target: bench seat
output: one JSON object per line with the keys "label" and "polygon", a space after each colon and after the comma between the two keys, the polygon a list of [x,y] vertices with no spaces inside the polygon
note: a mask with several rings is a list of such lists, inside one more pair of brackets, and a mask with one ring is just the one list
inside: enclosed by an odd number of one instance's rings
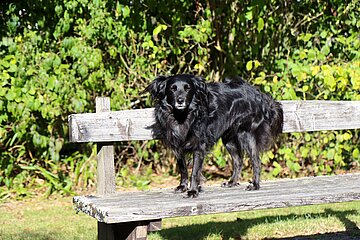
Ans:
{"label": "bench seat", "polygon": [[192,199],[186,198],[186,193],[182,194],[174,193],[173,189],[163,189],[147,191],[127,192],[121,192],[110,195],[102,196],[78,196],[73,198],[74,206],[76,211],[84,213],[93,217],[99,221],[107,224],[159,219],[174,217],[231,212],[235,212],[239,211],[297,206],[351,201],[360,200],[360,173],[358,174],[348,174],[342,175],[310,177],[294,179],[287,179],[272,181],[263,181],[260,191],[245,191],[244,189],[247,183],[241,183],[240,187],[230,188],[212,187],[205,187],[204,192],[201,193],[198,198]]}

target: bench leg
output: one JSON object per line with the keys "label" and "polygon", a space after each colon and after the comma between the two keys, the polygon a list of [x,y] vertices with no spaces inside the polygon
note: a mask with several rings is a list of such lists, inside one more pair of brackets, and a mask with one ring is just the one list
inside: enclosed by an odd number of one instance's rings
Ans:
{"label": "bench leg", "polygon": [[109,224],[98,222],[98,239],[101,240],[147,240],[147,231],[156,231],[161,230],[161,219],[155,220],[135,222],[119,223],[113,224]]}

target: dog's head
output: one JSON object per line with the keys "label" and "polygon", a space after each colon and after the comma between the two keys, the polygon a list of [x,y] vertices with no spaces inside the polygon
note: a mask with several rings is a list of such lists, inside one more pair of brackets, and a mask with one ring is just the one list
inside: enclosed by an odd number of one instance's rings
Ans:
{"label": "dog's head", "polygon": [[185,74],[181,74],[183,75],[178,75],[166,77],[162,76],[157,77],[144,91],[150,92],[152,99],[156,102],[163,101],[172,107],[172,109],[183,111],[183,110],[187,110],[193,107],[193,105],[198,105],[199,103],[203,105],[207,104],[207,90],[205,82],[202,78],[191,75]]}

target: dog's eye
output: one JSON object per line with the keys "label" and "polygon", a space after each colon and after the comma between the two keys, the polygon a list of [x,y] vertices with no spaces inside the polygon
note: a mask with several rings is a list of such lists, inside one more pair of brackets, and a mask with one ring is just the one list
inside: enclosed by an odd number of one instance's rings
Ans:
{"label": "dog's eye", "polygon": [[177,90],[177,86],[176,85],[172,85],[170,88],[171,92],[172,90],[173,92]]}
{"label": "dog's eye", "polygon": [[187,84],[184,85],[184,90],[187,91],[191,90],[190,89],[190,86]]}

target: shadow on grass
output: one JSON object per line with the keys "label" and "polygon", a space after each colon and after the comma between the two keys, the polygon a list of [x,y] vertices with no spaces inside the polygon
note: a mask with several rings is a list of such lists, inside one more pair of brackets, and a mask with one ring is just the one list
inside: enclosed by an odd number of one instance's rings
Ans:
{"label": "shadow on grass", "polygon": [[248,230],[256,225],[276,223],[280,221],[289,221],[299,219],[316,219],[330,216],[338,218],[343,224],[346,230],[342,232],[329,233],[323,234],[318,234],[306,236],[300,236],[284,238],[265,238],[268,239],[286,239],[293,240],[318,239],[322,240],[329,239],[360,239],[360,230],[355,223],[348,219],[347,215],[352,215],[359,214],[359,212],[355,210],[343,211],[336,211],[329,209],[325,209],[325,211],[321,213],[305,214],[294,214],[271,216],[243,220],[238,218],[236,221],[230,222],[209,222],[205,224],[195,224],[187,226],[176,227],[168,229],[164,229],[159,232],[159,235],[166,239],[205,239],[211,236],[221,236],[221,239],[233,239],[238,240],[242,239],[242,236],[245,236]]}

